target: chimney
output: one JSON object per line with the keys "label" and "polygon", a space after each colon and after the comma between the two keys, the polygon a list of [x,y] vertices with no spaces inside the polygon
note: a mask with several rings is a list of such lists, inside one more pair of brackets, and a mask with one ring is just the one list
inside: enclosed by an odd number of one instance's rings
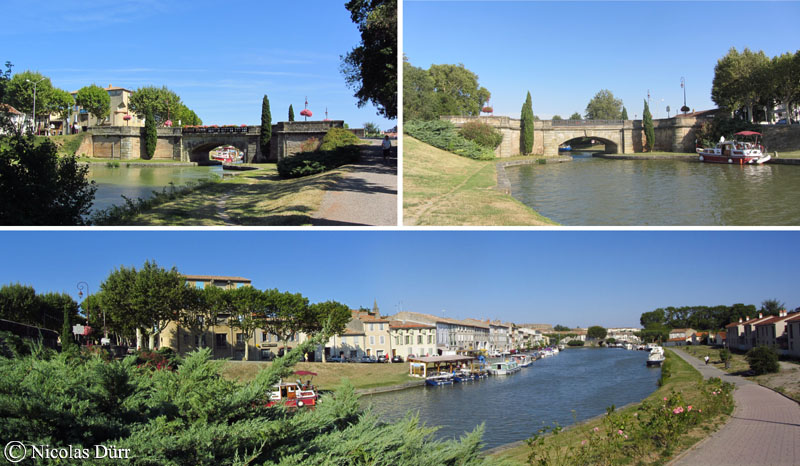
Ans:
{"label": "chimney", "polygon": [[739,319],[739,323],[742,323],[743,321],[741,317]]}
{"label": "chimney", "polygon": [[779,312],[779,317],[785,317],[787,314],[785,309],[780,311]]}
{"label": "chimney", "polygon": [[762,318],[762,314],[763,313],[759,312],[759,319]]}
{"label": "chimney", "polygon": [[745,319],[745,321],[749,321],[750,320],[749,316],[746,316]]}

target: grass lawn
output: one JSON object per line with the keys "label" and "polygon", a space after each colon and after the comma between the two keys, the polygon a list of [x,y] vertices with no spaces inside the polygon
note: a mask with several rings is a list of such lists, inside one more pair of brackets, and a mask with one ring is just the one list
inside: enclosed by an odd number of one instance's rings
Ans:
{"label": "grass lawn", "polygon": [[[800,150],[796,150],[792,151],[777,151],[778,153],[778,158],[800,158]],[[770,154],[774,154],[775,151],[769,151]]]}
{"label": "grass lawn", "polygon": [[[646,400],[655,400],[670,396],[672,390],[682,393],[687,404],[696,403],[700,396],[698,384],[702,379],[701,374],[679,357],[667,350],[666,357],[671,360],[672,374],[662,386],[649,396]],[[602,427],[602,418],[598,417],[578,424],[554,436],[550,436],[547,440],[547,445],[554,448],[578,445],[588,436],[595,427]],[[682,437],[670,457],[676,456],[710,434],[712,428],[708,424],[704,426],[698,426]],[[528,464],[527,459],[531,449],[524,444],[519,446],[495,453],[493,456],[507,460],[515,464]],[[636,458],[638,464],[664,464],[669,458],[658,456],[655,452],[649,455]],[[709,424],[720,426],[724,423],[725,416],[721,416]],[[636,404],[623,409],[619,412],[635,412]]]}
{"label": "grass lawn", "polygon": [[[321,390],[332,390],[344,379],[348,379],[356,389],[362,389],[396,385],[412,381],[417,381],[421,380],[408,375],[409,366],[405,363],[339,363],[301,362],[295,365],[295,370],[311,371],[317,374],[313,379],[313,383]],[[224,377],[244,382],[252,381],[260,369],[269,366],[272,362],[255,362],[227,361],[223,367],[222,373]]]}
{"label": "grass lawn", "polygon": [[403,164],[404,224],[409,225],[551,225],[556,224],[515,199],[494,189],[497,179],[495,161],[478,161],[456,155],[433,147],[408,136],[404,136]]}
{"label": "grass lawn", "polygon": [[229,218],[229,223],[236,225],[263,226],[284,225],[310,225],[311,216],[319,207],[326,190],[330,189],[347,169],[343,167],[329,172],[301,178],[284,180],[279,177],[275,164],[258,164],[259,169],[240,173],[235,176],[227,177],[222,181],[192,192],[177,199],[160,205],[134,218],[128,225],[184,226],[203,225],[226,225],[224,214]]}
{"label": "grass lawn", "polygon": [[701,360],[707,355],[710,357],[709,364],[714,366],[721,370],[730,373],[742,373],[749,371],[749,365],[742,354],[735,353],[731,352],[730,369],[725,369],[724,365],[719,356],[720,348],[716,348],[703,345],[693,345],[689,346],[684,346],[680,347],[681,350]]}

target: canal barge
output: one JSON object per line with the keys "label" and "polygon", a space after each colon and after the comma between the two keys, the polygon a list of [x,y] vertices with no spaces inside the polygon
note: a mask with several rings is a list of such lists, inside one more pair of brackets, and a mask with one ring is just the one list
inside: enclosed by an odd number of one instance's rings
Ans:
{"label": "canal barge", "polygon": [[[316,405],[318,398],[315,388],[310,382],[302,383],[299,379],[295,382],[287,382],[279,381],[273,388],[269,396],[269,401],[266,406],[270,407],[281,404],[289,408],[295,408],[312,407]],[[316,375],[315,373],[304,371],[299,371],[295,374],[302,375]]]}
{"label": "canal barge", "polygon": [[446,373],[442,372],[434,375],[429,375],[425,380],[426,385],[434,386],[451,385],[454,383],[454,376],[450,373]]}
{"label": "canal barge", "polygon": [[510,360],[512,361],[502,361],[492,362],[490,366],[489,371],[491,374],[496,376],[503,375],[509,375],[517,372],[521,370],[520,366],[518,365],[516,361]]}
{"label": "canal barge", "polygon": [[759,144],[758,139],[762,133],[751,131],[742,131],[735,134],[736,136],[747,137],[752,137],[754,141],[742,141],[732,140],[726,141],[723,136],[719,143],[713,148],[698,148],[699,161],[703,162],[737,164],[762,164],[770,160],[770,156],[766,154],[764,146]]}

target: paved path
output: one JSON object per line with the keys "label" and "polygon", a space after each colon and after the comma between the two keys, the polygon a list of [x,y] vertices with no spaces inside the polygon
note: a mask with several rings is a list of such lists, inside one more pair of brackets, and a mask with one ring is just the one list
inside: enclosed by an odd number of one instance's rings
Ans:
{"label": "paved path", "polygon": [[717,377],[736,385],[734,396],[736,405],[733,415],[721,429],[672,462],[671,466],[696,465],[800,465],[800,405],[793,401],[771,390],[738,376],[732,376],[712,366],[707,366],[702,361],[676,349],[670,348],[678,355],[698,369],[704,378]]}
{"label": "paved path", "polygon": [[313,216],[312,224],[324,226],[340,226],[379,225],[394,226],[398,225],[397,212],[397,167],[396,148],[393,148],[392,155],[387,162],[383,160],[380,141],[372,141],[370,146],[363,149],[360,163],[350,166],[350,171],[330,189],[325,194],[320,208]]}

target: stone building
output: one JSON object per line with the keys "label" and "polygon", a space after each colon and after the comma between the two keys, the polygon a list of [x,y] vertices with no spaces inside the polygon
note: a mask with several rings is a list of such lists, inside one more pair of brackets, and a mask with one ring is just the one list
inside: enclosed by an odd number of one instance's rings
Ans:
{"label": "stone building", "polygon": [[[110,99],[110,103],[109,116],[105,119],[99,121],[85,109],[76,104],[70,124],[76,123],[84,131],[95,126],[120,126],[143,127],[144,123],[143,119],[139,119],[134,113],[130,112],[128,105],[132,91],[125,88],[110,85],[103,89],[108,92]],[[74,99],[79,91],[74,91],[70,93]],[[123,119],[127,114],[131,118],[128,120]]]}

